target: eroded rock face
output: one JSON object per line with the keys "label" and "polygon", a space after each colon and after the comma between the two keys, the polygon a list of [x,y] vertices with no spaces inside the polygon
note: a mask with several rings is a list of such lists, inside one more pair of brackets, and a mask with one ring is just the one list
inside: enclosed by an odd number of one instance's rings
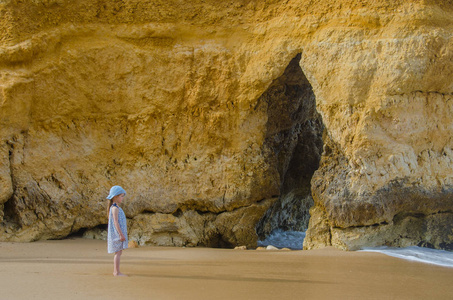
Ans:
{"label": "eroded rock face", "polygon": [[[305,173],[291,181],[282,177],[290,158],[278,156],[269,143],[270,130],[276,123],[279,130],[286,128],[287,111],[268,109],[260,100],[301,52],[299,65],[313,93],[324,131],[324,152],[311,181],[313,204],[305,249],[332,245],[344,249],[381,245],[404,246],[418,244],[447,249],[453,245],[452,105],[453,101],[453,4],[449,1],[228,1],[129,1],[100,3],[89,1],[8,1],[0,2],[0,189],[0,240],[21,241],[64,237],[83,228],[93,228],[106,222],[106,196],[111,185],[120,184],[129,192],[124,206],[132,236],[143,244],[228,246],[256,244],[255,226],[271,205],[289,191],[283,182],[298,184]],[[300,148],[290,146],[283,150],[296,157]]]}

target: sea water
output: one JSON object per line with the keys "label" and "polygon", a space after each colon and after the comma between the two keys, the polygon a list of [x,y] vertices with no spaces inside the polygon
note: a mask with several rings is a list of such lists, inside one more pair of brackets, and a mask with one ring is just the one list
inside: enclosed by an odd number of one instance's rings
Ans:
{"label": "sea water", "polygon": [[432,264],[447,267],[453,267],[453,252],[448,251],[412,246],[413,247],[400,248],[380,247],[368,248],[364,248],[360,251],[373,252],[377,252],[385,254],[390,256],[404,259],[414,261]]}
{"label": "sea water", "polygon": [[[426,263],[448,267],[453,267],[453,252],[443,250],[439,250],[413,246],[412,247],[400,248],[381,247],[365,248],[359,251],[374,252],[379,252],[390,256],[408,260]],[[266,239],[258,242],[258,246],[264,247],[271,245],[280,248],[289,248],[295,250],[302,250],[303,241],[305,237],[305,232],[291,231],[285,231],[278,229],[272,232]]]}
{"label": "sea water", "polygon": [[294,250],[303,250],[303,241],[305,237],[305,232],[293,231],[284,231],[280,229],[275,229],[264,241],[258,241],[258,246],[263,247],[270,245],[274,246],[278,248],[288,248]]}

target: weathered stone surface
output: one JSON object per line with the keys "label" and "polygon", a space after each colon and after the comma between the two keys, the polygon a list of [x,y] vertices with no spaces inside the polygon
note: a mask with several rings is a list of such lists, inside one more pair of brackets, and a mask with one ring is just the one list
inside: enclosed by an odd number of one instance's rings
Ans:
{"label": "weathered stone surface", "polygon": [[215,247],[227,247],[231,248],[243,242],[246,247],[256,247],[257,235],[255,231],[254,226],[269,207],[275,200],[270,199],[228,212],[219,213],[219,214],[189,210],[183,212],[179,211],[174,214],[150,213],[142,213],[134,217],[131,221],[131,225],[128,233],[130,238],[137,241],[141,245],[154,245],[163,246],[167,245],[184,246],[194,246],[201,245]]}
{"label": "weathered stone surface", "polygon": [[315,206],[310,209],[309,229],[306,234],[310,234],[309,238],[304,239],[303,247],[306,249],[316,249],[323,248],[332,244],[331,239],[331,227],[328,219],[324,210],[318,206]]}
{"label": "weathered stone surface", "polygon": [[[285,177],[297,189],[300,177],[286,177],[291,158],[299,154],[299,147],[278,148],[269,144],[269,136],[282,136],[293,124],[287,123],[288,111],[273,108],[277,98],[270,97],[268,102],[259,101],[287,69],[293,59],[300,54],[299,65],[311,88],[324,130],[324,152],[311,182],[314,205],[305,243],[306,249],[330,245],[345,249],[384,244],[397,246],[417,244],[449,249],[453,242],[453,172],[453,131],[453,3],[449,1],[337,1],[190,1],[128,1],[8,0],[0,2],[0,240],[23,241],[61,237],[106,223],[106,195],[111,185],[120,184],[129,192],[123,207],[128,217],[132,236],[141,244],[229,246],[239,245],[256,246],[255,225],[277,198],[295,190],[286,190]],[[300,137],[294,131],[287,141]],[[279,158],[277,148],[287,152]]]}

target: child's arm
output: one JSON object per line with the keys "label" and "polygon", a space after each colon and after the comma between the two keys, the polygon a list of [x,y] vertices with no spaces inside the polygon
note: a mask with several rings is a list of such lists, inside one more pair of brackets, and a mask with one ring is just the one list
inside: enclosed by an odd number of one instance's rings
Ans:
{"label": "child's arm", "polygon": [[120,228],[118,220],[118,215],[119,211],[118,208],[114,207],[112,209],[112,213],[113,217],[114,225],[116,229],[120,236],[120,241],[124,241],[126,240]]}

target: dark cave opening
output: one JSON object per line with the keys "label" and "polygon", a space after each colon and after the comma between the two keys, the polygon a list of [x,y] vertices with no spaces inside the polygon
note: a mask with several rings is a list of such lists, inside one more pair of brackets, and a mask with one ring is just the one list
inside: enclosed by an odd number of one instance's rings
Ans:
{"label": "dark cave opening", "polygon": [[235,247],[235,245],[234,245],[226,239],[220,234],[214,234],[214,235],[210,237],[210,239],[206,241],[203,245],[204,246],[211,248],[220,248],[231,249]]}
{"label": "dark cave opening", "polygon": [[309,210],[313,204],[310,181],[314,173],[318,168],[323,148],[322,134],[324,130],[322,119],[316,108],[316,99],[310,84],[299,65],[301,54],[297,54],[291,61],[281,76],[275,80],[259,100],[262,104],[267,105],[268,118],[265,145],[266,150],[270,153],[269,160],[277,169],[280,177],[280,193],[279,198],[275,203],[265,214],[257,225],[256,231],[261,241],[277,228],[284,231],[306,231],[310,215]]}

